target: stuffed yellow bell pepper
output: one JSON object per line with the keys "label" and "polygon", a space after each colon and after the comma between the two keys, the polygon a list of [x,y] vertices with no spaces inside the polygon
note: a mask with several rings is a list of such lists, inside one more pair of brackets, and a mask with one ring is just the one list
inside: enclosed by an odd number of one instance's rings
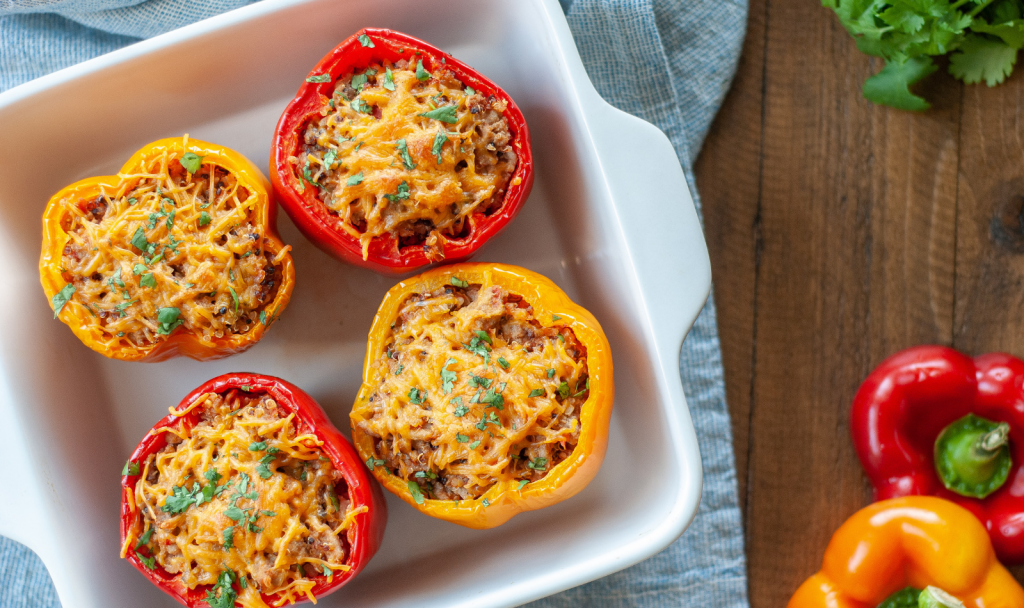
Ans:
{"label": "stuffed yellow bell pepper", "polygon": [[805,581],[790,600],[787,608],[896,608],[926,606],[957,606],[957,600],[968,608],[1019,608],[1024,606],[1024,590],[997,560],[986,530],[969,511],[947,500],[925,496],[914,496],[881,501],[862,509],[845,522],[834,535],[826,551],[821,571]]}
{"label": "stuffed yellow bell pepper", "polygon": [[597,472],[605,454],[613,394],[611,350],[598,322],[547,278],[519,267],[491,264],[460,264],[437,268],[401,282],[389,291],[377,314],[370,333],[361,388],[351,414],[353,440],[358,452],[384,487],[424,513],[472,528],[488,528],[500,525],[519,512],[537,509],[562,501],[582,490]]}
{"label": "stuffed yellow bell pepper", "polygon": [[85,345],[110,358],[138,361],[157,361],[181,354],[203,361],[243,351],[258,341],[287,305],[295,279],[290,247],[283,244],[276,232],[276,209],[268,193],[268,182],[259,170],[240,154],[223,147],[186,137],[155,141],[135,153],[115,176],[93,177],[68,186],[50,198],[43,217],[43,247],[39,266],[42,285],[56,317],[68,325]]}

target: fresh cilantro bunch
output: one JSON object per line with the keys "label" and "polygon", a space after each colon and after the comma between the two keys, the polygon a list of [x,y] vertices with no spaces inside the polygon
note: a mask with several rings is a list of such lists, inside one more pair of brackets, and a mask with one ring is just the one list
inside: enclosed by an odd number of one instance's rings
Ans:
{"label": "fresh cilantro bunch", "polygon": [[931,57],[949,54],[949,72],[969,85],[985,81],[988,86],[999,84],[1012,72],[1018,50],[1024,46],[1024,0],[822,0],[823,5],[834,10],[844,26],[855,38],[858,47],[863,53],[884,58],[886,63],[881,72],[867,79],[863,87],[865,97],[875,103],[906,110],[921,111],[931,107],[926,100],[912,93],[909,88],[938,69]]}

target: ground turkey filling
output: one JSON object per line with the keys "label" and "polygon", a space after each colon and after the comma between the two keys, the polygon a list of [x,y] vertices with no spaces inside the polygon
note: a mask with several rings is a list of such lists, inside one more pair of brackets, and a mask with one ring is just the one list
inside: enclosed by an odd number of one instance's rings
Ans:
{"label": "ground turkey filling", "polygon": [[[499,287],[470,284],[465,287],[449,286],[434,292],[411,296],[402,306],[385,353],[377,363],[380,386],[367,401],[359,428],[374,438],[375,457],[370,462],[411,483],[410,490],[426,499],[457,500],[478,498],[498,481],[517,481],[520,488],[544,476],[572,453],[579,439],[581,407],[590,395],[585,349],[570,328],[557,324],[543,328],[526,300]],[[440,382],[424,389],[435,376]]]}
{"label": "ground turkey filling", "polygon": [[[136,493],[142,516],[140,540],[134,548],[149,568],[157,565],[170,573],[179,575],[186,586],[215,585],[226,577],[242,587],[271,595],[297,582],[311,588],[314,580],[343,568],[349,549],[345,534],[339,533],[348,521],[350,505],[342,478],[319,448],[311,447],[313,435],[296,435],[293,418],[270,398],[233,390],[224,395],[211,395],[203,406],[200,422],[182,437],[167,431],[168,445],[144,461]],[[228,586],[212,596],[234,593]],[[253,600],[247,602],[243,591],[243,605],[263,605]]]}
{"label": "ground turkey filling", "polygon": [[[273,313],[263,308],[275,299],[281,278],[281,269],[265,246],[264,228],[253,221],[255,194],[237,183],[235,176],[219,166],[204,164],[191,176],[178,160],[166,156],[153,160],[148,174],[125,185],[121,191],[78,202],[65,216],[62,227],[70,236],[62,256],[62,278],[76,288],[71,298],[87,306],[95,321],[113,341],[126,341],[137,348],[165,339],[179,327],[197,334],[205,341],[246,332]],[[196,244],[209,238],[207,246]]]}
{"label": "ground turkey filling", "polygon": [[468,234],[468,219],[474,213],[490,214],[501,206],[517,161],[504,111],[507,103],[463,85],[449,68],[441,67],[432,74],[423,69],[421,62],[411,63],[405,59],[392,63],[377,64],[339,78],[332,98],[319,119],[307,123],[300,156],[291,157],[301,188],[314,187],[328,209],[339,217],[345,230],[362,242],[364,260],[371,238],[393,233],[398,239],[400,247],[421,246],[430,260],[443,260],[445,241]]}

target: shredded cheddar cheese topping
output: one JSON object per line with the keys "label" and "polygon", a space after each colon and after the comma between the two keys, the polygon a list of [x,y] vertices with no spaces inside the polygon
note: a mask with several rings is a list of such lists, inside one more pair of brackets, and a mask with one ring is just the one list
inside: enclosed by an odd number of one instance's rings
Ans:
{"label": "shredded cheddar cheese topping", "polygon": [[504,101],[488,99],[460,82],[448,69],[432,74],[403,60],[395,64],[374,64],[364,71],[341,80],[320,121],[309,123],[306,129],[304,154],[292,159],[301,188],[317,188],[322,201],[340,217],[342,228],[361,243],[365,260],[372,239],[393,232],[403,244],[424,244],[434,260],[442,259],[445,239],[460,236],[472,214],[500,205],[517,160],[511,146]]}
{"label": "shredded cheddar cheese topping", "polygon": [[[94,200],[65,199],[62,226],[69,237],[61,259],[63,279],[75,287],[70,298],[86,307],[108,343],[132,347],[146,346],[165,339],[179,327],[198,334],[204,342],[245,332],[275,312],[263,310],[274,298],[281,280],[280,263],[290,248],[275,252],[266,249],[265,226],[255,219],[258,194],[240,183],[229,170],[193,154],[192,160],[167,151],[146,161],[137,173],[119,175],[117,188],[105,188]],[[192,170],[182,166],[182,157]]]}
{"label": "shredded cheddar cheese topping", "polygon": [[315,435],[299,433],[294,414],[283,411],[271,397],[232,390],[225,395],[207,394],[196,401],[202,420],[192,428],[184,422],[154,431],[167,433],[168,446],[145,460],[133,497],[134,508],[140,512],[122,552],[132,547],[148,567],[159,567],[178,576],[188,588],[212,584],[208,602],[213,606],[235,606],[234,597],[246,608],[266,607],[260,593],[274,597],[270,605],[279,606],[307,597],[315,602],[311,591],[318,582],[338,571],[347,571],[348,544],[344,533],[367,508],[356,508],[335,490],[341,478],[325,456]]}
{"label": "shredded cheddar cheese topping", "polygon": [[383,355],[372,364],[378,387],[368,401],[355,404],[352,421],[376,440],[374,462],[407,481],[417,503],[428,498],[451,500],[477,498],[496,482],[516,480],[523,484],[539,479],[570,454],[578,441],[580,408],[590,394],[585,350],[569,327],[556,322],[542,327],[528,302],[496,285],[468,285],[466,289],[453,287],[410,297],[402,306]]}

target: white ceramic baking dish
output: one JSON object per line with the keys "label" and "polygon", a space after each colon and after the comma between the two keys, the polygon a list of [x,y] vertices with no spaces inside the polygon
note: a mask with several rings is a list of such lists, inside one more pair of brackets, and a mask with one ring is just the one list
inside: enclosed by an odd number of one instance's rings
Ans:
{"label": "white ceramic baking dish", "polygon": [[53,320],[37,275],[41,213],[48,198],[64,185],[87,176],[113,173],[132,152],[149,141],[183,134],[233,147],[266,168],[274,122],[308,71],[326,52],[361,26],[390,27],[424,39],[474,66],[507,90],[520,106],[532,130],[537,169],[535,187],[520,216],[474,258],[522,265],[552,278],[600,320],[614,349],[616,397],[608,455],[597,478],[580,495],[553,507],[519,516],[497,529],[478,531],[431,519],[389,496],[390,520],[383,546],[366,571],[320,605],[394,607],[514,606],[598,578],[657,553],[680,535],[697,510],[701,485],[700,456],[677,370],[680,345],[710,291],[710,267],[699,222],[673,147],[659,129],[606,105],[589,81],[556,0],[347,0],[268,0],[89,61],[0,94],[0,306],[0,533],[32,547],[47,565],[65,608],[177,605],[118,557],[119,476],[123,463],[145,432],[193,387],[227,371],[252,371],[282,376],[313,394],[343,431],[359,382],[366,337],[376,307],[394,280],[339,263],[310,246],[282,213],[281,234],[293,247],[298,280],[290,306],[262,342],[245,354],[214,362],[125,363],[105,359],[82,345],[62,323]]}

